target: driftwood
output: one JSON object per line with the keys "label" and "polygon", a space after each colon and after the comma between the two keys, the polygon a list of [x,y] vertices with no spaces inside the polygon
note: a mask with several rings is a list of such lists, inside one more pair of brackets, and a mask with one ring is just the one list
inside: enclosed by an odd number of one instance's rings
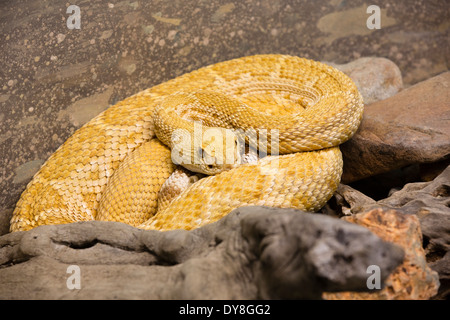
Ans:
{"label": "driftwood", "polygon": [[[321,298],[322,292],[345,291],[367,291],[368,267],[376,263],[381,269],[381,282],[403,261],[403,250],[391,243],[383,241],[365,228],[348,222],[318,214],[312,214],[290,209],[275,209],[260,207],[239,208],[220,221],[192,231],[177,230],[165,232],[140,230],[121,223],[95,221],[61,225],[39,227],[30,231],[13,233],[0,237],[0,299],[18,298],[63,299],[224,299],[286,299]],[[75,265],[79,272],[80,289],[68,289],[67,283],[71,274],[67,273],[69,265]]]}

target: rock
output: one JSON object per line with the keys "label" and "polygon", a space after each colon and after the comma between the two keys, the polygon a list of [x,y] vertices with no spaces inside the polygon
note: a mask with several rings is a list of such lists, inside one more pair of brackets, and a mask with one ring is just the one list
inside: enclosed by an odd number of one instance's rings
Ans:
{"label": "rock", "polygon": [[407,184],[400,190],[394,192],[387,198],[377,201],[375,201],[356,190],[348,186],[341,184],[337,190],[337,196],[342,200],[338,201],[343,205],[343,210],[349,214],[354,214],[378,208],[382,208],[387,210],[392,209],[408,214],[414,214],[419,218],[424,239],[427,255],[433,255],[437,252],[447,252],[450,248],[450,165],[443,172],[432,181],[428,182],[420,182]]}
{"label": "rock", "polygon": [[450,158],[448,158],[441,161],[432,163],[428,163],[420,164],[418,167],[418,174],[419,178],[418,180],[426,182],[432,181],[434,179],[446,169],[450,164]]}
{"label": "rock", "polygon": [[407,300],[428,299],[434,296],[438,291],[439,285],[438,274],[434,271],[426,264],[425,255],[422,245],[422,235],[420,229],[420,224],[418,218],[413,215],[409,215],[393,210],[374,209],[370,211],[346,217],[344,217],[345,220],[363,226],[367,228],[384,240],[400,245],[404,250],[405,254],[405,258],[403,262],[388,278],[385,282],[386,286],[384,289],[371,293],[364,292],[360,293],[349,292],[330,294],[324,294],[325,299],[346,299],[381,300],[390,299]]}
{"label": "rock", "polygon": [[442,173],[431,182],[415,183],[406,184],[401,190],[395,192],[388,198],[378,201],[377,204],[387,208],[395,208],[405,213],[413,214],[417,215],[421,223],[421,227],[426,244],[425,248],[428,255],[432,255],[438,252],[447,252],[450,248],[450,165]]}
{"label": "rock", "polygon": [[[117,222],[92,221],[61,225],[53,225],[38,227],[29,231],[12,233],[0,237],[0,299],[237,299],[249,299],[320,298],[323,291],[366,291],[367,266],[375,263],[381,267],[383,280],[403,261],[403,251],[396,245],[383,241],[365,228],[341,220],[291,209],[278,209],[259,207],[248,207],[237,209],[219,221],[191,231],[178,230],[164,232],[142,230]],[[71,275],[67,273],[69,265],[79,266],[80,289],[69,290],[66,283]]]}
{"label": "rock", "polygon": [[6,209],[4,210],[0,210],[0,236],[5,234],[9,232],[10,222],[12,216],[13,210],[14,209]]}
{"label": "rock", "polygon": [[377,57],[364,57],[345,64],[341,64],[327,63],[347,74],[355,83],[363,97],[364,103],[367,105],[377,101],[386,99],[398,93],[403,87],[403,83],[400,70],[396,64],[389,59]]}
{"label": "rock", "polygon": [[[425,250],[427,260],[431,266],[437,266],[435,270],[439,272],[439,277],[441,284],[438,295],[441,299],[450,292],[449,275],[448,268],[438,267],[446,264],[439,260],[448,259],[450,244],[450,165],[445,170],[432,181],[428,182],[419,182],[406,184],[402,189],[394,192],[387,198],[376,201],[354,189],[345,185],[340,185],[335,195],[337,202],[337,206],[341,207],[344,214],[355,214],[379,208],[386,210],[395,210],[403,213],[417,216],[420,222],[423,239],[423,246]],[[339,215],[339,212],[334,212],[335,215]]]}
{"label": "rock", "polygon": [[445,73],[422,82],[407,89],[390,98],[370,104],[365,109],[363,119],[359,129],[352,139],[341,146],[344,160],[344,170],[342,181],[347,183],[405,166],[410,164],[436,162],[450,156],[450,128],[449,124],[450,110],[449,106],[450,96],[450,71]]}
{"label": "rock", "polygon": [[429,264],[430,267],[439,274],[439,280],[441,284],[438,293],[433,299],[443,299],[441,300],[448,299],[450,295],[450,251],[447,251],[443,258]]}

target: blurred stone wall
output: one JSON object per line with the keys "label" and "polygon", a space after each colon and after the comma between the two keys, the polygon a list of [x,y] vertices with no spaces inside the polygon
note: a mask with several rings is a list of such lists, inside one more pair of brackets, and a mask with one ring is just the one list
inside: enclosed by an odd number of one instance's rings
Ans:
{"label": "blurred stone wall", "polygon": [[[97,0],[76,0],[64,1],[23,0],[25,1],[0,1],[0,219],[7,219],[25,186],[40,166],[76,129],[109,106],[134,93],[192,70],[212,63],[242,56],[263,53],[281,53],[301,56],[322,61],[345,63],[364,56],[376,56],[389,58],[400,67],[405,85],[410,85],[447,70],[449,62],[449,4],[447,0],[381,0],[375,2],[381,9],[381,30],[368,30],[366,22],[370,15],[366,13],[367,7],[373,3],[360,0],[261,0],[255,1],[229,0],[111,1]],[[80,9],[80,29],[68,29],[67,21],[71,14],[66,12],[68,5],[77,5]]]}

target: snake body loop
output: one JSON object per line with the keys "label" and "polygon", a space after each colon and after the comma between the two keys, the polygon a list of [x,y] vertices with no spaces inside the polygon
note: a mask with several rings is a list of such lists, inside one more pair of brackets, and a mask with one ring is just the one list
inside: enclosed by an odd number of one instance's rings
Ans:
{"label": "snake body loop", "polygon": [[[28,230],[40,225],[93,220],[121,221],[144,229],[166,230],[179,228],[191,229],[219,219],[235,208],[247,205],[259,205],[296,208],[312,211],[320,209],[332,195],[338,186],[342,172],[342,158],[338,146],[350,138],[356,131],[362,118],[363,106],[362,98],[352,80],[341,72],[325,64],[292,56],[274,54],[250,56],[222,62],[199,69],[138,93],[112,106],[80,128],[50,157],[32,179],[16,205],[11,222],[11,231]],[[196,122],[207,128],[215,128],[225,135],[230,130],[240,130],[247,133],[245,142],[256,145],[264,138],[269,156],[250,163],[239,165],[240,156],[236,152],[234,144],[223,143],[225,154],[233,153],[232,162],[218,166],[219,152],[210,146],[220,140],[213,135],[196,137],[194,130]],[[199,153],[204,161],[189,163],[184,170],[173,163],[174,150],[188,152],[192,160]],[[178,132],[186,132],[191,140],[179,150],[173,140]],[[177,178],[189,173],[187,169],[212,175],[193,183],[193,179]],[[276,148],[281,156],[270,156],[271,148]],[[252,138],[251,131],[258,133]],[[200,145],[194,143],[198,137]]]}

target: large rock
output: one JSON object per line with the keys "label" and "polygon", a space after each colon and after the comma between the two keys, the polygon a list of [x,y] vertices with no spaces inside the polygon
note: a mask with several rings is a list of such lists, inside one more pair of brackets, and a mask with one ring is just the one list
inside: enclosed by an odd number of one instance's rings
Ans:
{"label": "large rock", "polygon": [[341,146],[344,159],[344,171],[342,179],[346,183],[385,172],[411,164],[434,162],[444,159],[450,155],[450,127],[449,123],[450,111],[450,72],[446,72],[409,88],[388,99],[376,102],[366,106],[362,122],[358,131],[351,140]]}
{"label": "large rock", "polygon": [[[260,207],[239,208],[217,222],[192,231],[177,230],[165,232],[141,230],[121,223],[93,221],[70,224],[38,227],[29,231],[8,234],[0,237],[0,299],[161,299],[247,299],[320,298],[323,291],[367,291],[367,267],[375,263],[381,267],[383,280],[403,261],[403,251],[396,245],[383,241],[365,228],[340,220],[317,214],[312,214],[290,209],[275,209]],[[78,265],[80,273],[80,289],[68,290],[67,282],[72,275],[67,273],[70,265]]]}
{"label": "large rock", "polygon": [[408,300],[429,299],[437,294],[439,286],[438,273],[434,271],[426,264],[425,253],[422,247],[422,237],[419,220],[416,216],[406,214],[393,210],[374,209],[370,211],[350,216],[343,218],[347,221],[366,227],[384,240],[397,244],[403,248],[405,253],[405,258],[403,262],[388,278],[384,289],[370,293],[364,292],[359,293],[347,292],[324,295],[326,299],[341,299],[386,300],[384,299]]}
{"label": "large rock", "polygon": [[403,87],[402,75],[397,65],[389,59],[377,57],[364,57],[345,64],[328,63],[348,75],[355,83],[359,91],[363,97],[364,102],[366,105],[377,101],[386,99],[398,93]]}

